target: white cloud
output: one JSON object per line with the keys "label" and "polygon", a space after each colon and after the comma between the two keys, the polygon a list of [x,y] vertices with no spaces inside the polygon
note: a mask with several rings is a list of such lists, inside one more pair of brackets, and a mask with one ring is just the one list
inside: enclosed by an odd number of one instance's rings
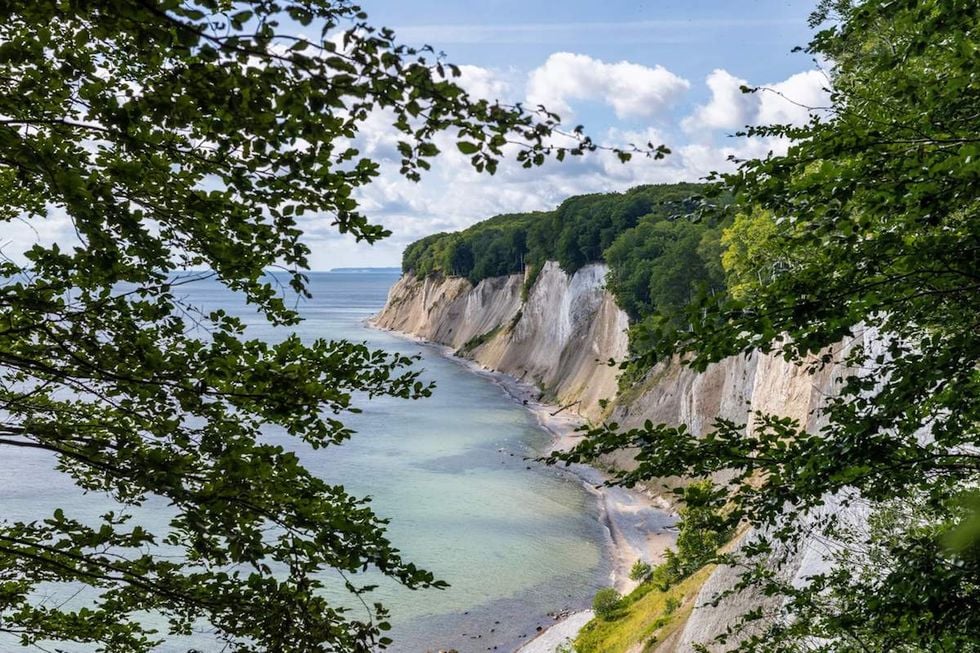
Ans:
{"label": "white cloud", "polygon": [[784,81],[766,86],[758,92],[761,106],[756,119],[759,124],[788,123],[800,125],[806,123],[812,112],[818,112],[829,105],[829,95],[826,89],[829,85],[829,81],[824,74],[816,70],[811,70],[793,75]]}
{"label": "white cloud", "polygon": [[723,69],[716,69],[706,77],[706,83],[711,93],[711,99],[705,104],[701,105],[681,122],[683,129],[690,134],[719,129],[735,129],[750,125],[782,124],[786,123],[801,125],[807,122],[811,114],[829,105],[829,96],[825,88],[829,82],[821,72],[815,70],[798,73],[780,82],[764,85],[753,93],[742,93],[740,87],[749,85],[746,80],[738,78]]}
{"label": "white cloud", "polygon": [[618,118],[650,118],[664,111],[684,94],[690,86],[689,82],[658,65],[653,68],[630,62],[606,63],[590,56],[565,52],[551,54],[544,64],[531,72],[527,86],[527,99],[534,105],[542,104],[549,110],[564,115],[571,114],[570,100],[598,100],[612,107]]}
{"label": "white cloud", "polygon": [[490,100],[505,100],[513,96],[511,82],[495,70],[471,65],[459,65],[461,75],[453,81],[474,97]]}
{"label": "white cloud", "polygon": [[46,216],[18,217],[10,220],[0,221],[0,260],[9,259],[18,264],[23,264],[27,261],[23,254],[34,245],[49,246],[56,243],[64,250],[69,250],[79,243],[72,221],[61,207],[48,206]]}
{"label": "white cloud", "polygon": [[723,69],[715,69],[707,77],[706,84],[711,92],[711,97],[708,103],[698,107],[693,114],[682,121],[682,128],[687,132],[692,133],[703,129],[736,128],[743,127],[755,118],[759,108],[760,101],[757,95],[743,93],[740,89],[748,84],[746,80],[735,77]]}

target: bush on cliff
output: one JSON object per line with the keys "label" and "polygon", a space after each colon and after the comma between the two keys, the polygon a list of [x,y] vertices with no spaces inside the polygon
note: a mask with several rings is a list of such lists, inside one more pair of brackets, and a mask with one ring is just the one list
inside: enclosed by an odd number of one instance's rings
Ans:
{"label": "bush on cliff", "polygon": [[636,581],[642,581],[647,579],[650,575],[652,571],[651,565],[641,559],[637,559],[632,566],[629,575],[630,579]]}
{"label": "bush on cliff", "polygon": [[598,590],[593,599],[592,603],[592,607],[596,615],[600,618],[608,620],[616,616],[621,605],[621,595],[613,587],[607,587]]}

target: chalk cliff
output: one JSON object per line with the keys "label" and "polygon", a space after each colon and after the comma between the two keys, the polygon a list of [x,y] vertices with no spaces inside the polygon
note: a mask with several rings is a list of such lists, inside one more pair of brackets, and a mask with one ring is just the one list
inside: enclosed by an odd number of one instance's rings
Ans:
{"label": "chalk cliff", "polygon": [[[584,418],[594,420],[608,418],[628,428],[649,420],[655,423],[686,424],[696,433],[704,433],[718,417],[751,424],[752,412],[761,411],[794,418],[811,430],[821,427],[820,409],[848,370],[838,366],[828,366],[815,375],[776,356],[755,353],[725,359],[700,374],[674,363],[663,363],[617,397],[617,369],[606,364],[611,359],[620,360],[627,354],[627,317],[604,287],[605,265],[590,265],[569,276],[555,262],[548,262],[522,299],[523,275],[487,279],[475,286],[460,278],[419,279],[407,274],[391,290],[386,308],[374,319],[377,325],[447,345],[485,366],[536,384],[555,404],[570,405]],[[689,653],[696,643],[708,644],[746,611],[758,607],[778,609],[768,598],[743,594],[727,599],[715,607],[706,605],[715,594],[734,585],[738,571],[721,567],[707,580],[683,629],[654,649],[663,653]],[[821,565],[821,548],[818,541],[784,571],[789,579],[800,579]],[[836,349],[842,350],[857,345],[876,347],[876,334],[862,332]],[[631,465],[630,452],[622,452],[608,463],[625,469]],[[665,479],[657,485],[670,486],[673,480]],[[827,509],[835,509],[831,497]]]}
{"label": "chalk cliff", "polygon": [[618,369],[607,364],[610,359],[621,360],[627,353],[627,317],[605,289],[606,265],[588,265],[569,276],[554,261],[544,265],[523,301],[524,275],[516,275],[487,279],[475,286],[460,278],[418,279],[409,274],[401,278],[391,290],[387,304],[374,320],[378,326],[407,333],[448,346],[488,368],[503,372],[536,385],[555,403],[568,406],[587,419],[598,419],[602,412],[600,400],[615,398]]}

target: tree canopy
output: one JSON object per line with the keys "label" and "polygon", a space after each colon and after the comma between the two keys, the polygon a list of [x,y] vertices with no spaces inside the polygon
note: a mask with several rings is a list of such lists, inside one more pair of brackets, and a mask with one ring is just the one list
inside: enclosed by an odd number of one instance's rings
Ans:
{"label": "tree canopy", "polygon": [[[282,267],[293,293],[305,294],[309,252],[302,225],[321,221],[370,244],[388,233],[359,210],[354,191],[375,179],[379,167],[355,148],[359,124],[381,110],[400,135],[401,173],[416,180],[439,152],[433,138],[444,132],[478,171],[494,172],[505,146],[526,167],[596,148],[578,129],[565,147],[554,146],[558,116],[471,97],[452,80],[460,71],[428,50],[401,46],[390,30],[372,27],[359,7],[344,0],[197,0],[19,1],[0,6],[0,222],[67,215],[78,240],[8,254],[0,265],[0,447],[40,449],[83,490],[104,493],[121,507],[93,523],[59,510],[41,522],[0,522],[0,629],[24,643],[75,642],[114,652],[145,651],[169,633],[148,631],[139,614],[162,613],[172,634],[186,633],[202,621],[235,651],[365,651],[385,644],[386,612],[378,605],[356,614],[327,603],[320,591],[324,570],[335,570],[347,577],[350,591],[361,596],[355,574],[372,567],[415,589],[442,583],[403,559],[365,502],[309,474],[294,453],[262,440],[265,425],[281,427],[301,445],[318,448],[340,443],[352,435],[338,417],[356,409],[353,397],[383,394],[415,399],[428,393],[407,359],[343,341],[303,343],[293,335],[273,344],[249,338],[242,322],[220,311],[201,313],[181,300],[179,270],[205,268],[274,324],[288,326],[300,319],[263,271]],[[156,497],[176,511],[166,532],[148,532],[123,516],[127,508]],[[43,602],[39,590],[67,584],[92,586],[99,597],[83,608]]]}
{"label": "tree canopy", "polygon": [[403,256],[403,270],[421,277],[434,275],[463,276],[475,283],[491,277],[522,273],[553,259],[570,275],[588,263],[609,263],[608,288],[635,321],[655,315],[679,325],[685,319],[683,308],[701,291],[724,293],[725,281],[721,266],[720,234],[723,224],[715,220],[694,220],[701,203],[698,195],[702,185],[683,183],[640,186],[623,193],[592,194],[567,198],[554,211],[494,216],[459,232],[434,234],[408,245]]}
{"label": "tree canopy", "polygon": [[[741,651],[978,651],[980,554],[977,541],[952,536],[974,526],[975,487],[980,480],[980,285],[976,267],[980,248],[980,65],[980,5],[966,0],[837,0],[822,3],[812,21],[819,28],[807,51],[827,64],[832,103],[804,126],[770,125],[749,127],[745,134],[791,138],[788,153],[743,162],[736,173],[721,176],[719,186],[735,195],[734,211],[742,214],[726,237],[731,296],[723,302],[703,298],[690,306],[684,327],[657,320],[640,323],[645,347],[637,356],[646,365],[677,356],[698,371],[723,358],[758,350],[781,356],[813,372],[838,363],[850,368],[824,410],[826,425],[813,433],[779,414],[754,416],[754,429],[720,420],[707,434],[693,434],[687,427],[655,424],[624,432],[613,424],[597,428],[564,460],[581,462],[627,446],[637,451],[637,468],[618,477],[627,484],[674,475],[700,479],[727,473],[731,511],[757,528],[744,581],[786,598],[787,616],[741,644]],[[813,525],[845,545],[830,570],[810,577],[805,588],[784,581],[768,567],[777,551],[792,552]],[[848,533],[832,514],[815,523],[813,511],[833,498],[844,504],[868,503],[873,517],[868,531]],[[853,344],[863,332],[868,344]]]}

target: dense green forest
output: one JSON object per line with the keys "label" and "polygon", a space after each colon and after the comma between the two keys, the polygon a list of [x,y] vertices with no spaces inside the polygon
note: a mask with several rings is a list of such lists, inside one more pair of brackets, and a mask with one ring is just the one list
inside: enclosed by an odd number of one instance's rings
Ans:
{"label": "dense green forest", "polygon": [[431,275],[464,276],[475,284],[486,278],[523,272],[530,267],[530,280],[545,261],[556,260],[569,274],[590,263],[603,262],[610,264],[609,288],[634,321],[657,316],[676,324],[683,320],[683,308],[700,292],[724,292],[725,279],[721,264],[721,236],[727,221],[716,217],[695,220],[703,201],[700,184],[682,183],[639,186],[623,193],[592,194],[572,197],[561,203],[554,211],[498,215],[459,232],[434,234],[413,243],[404,251],[403,270],[422,277]]}

